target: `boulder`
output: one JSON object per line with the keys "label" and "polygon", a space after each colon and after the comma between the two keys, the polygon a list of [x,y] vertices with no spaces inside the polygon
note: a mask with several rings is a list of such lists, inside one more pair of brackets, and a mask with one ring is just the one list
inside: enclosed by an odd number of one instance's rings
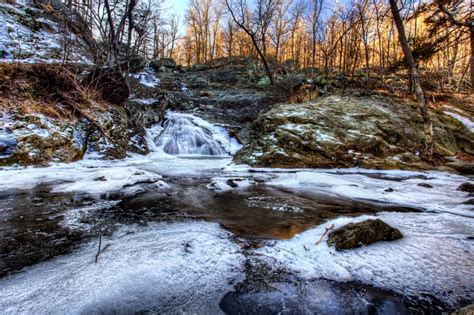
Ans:
{"label": "boulder", "polygon": [[10,133],[6,131],[1,131],[0,129],[0,159],[4,158],[8,158],[11,157],[16,150],[17,148],[17,143],[15,137]]}
{"label": "boulder", "polygon": [[49,118],[42,115],[31,114],[12,118],[14,121],[10,127],[8,133],[3,132],[4,136],[0,135],[0,165],[10,165],[14,164],[25,165],[47,165],[51,162],[71,162],[82,158],[82,145],[78,139],[79,138],[78,131],[73,128],[69,123],[56,119]]}
{"label": "boulder", "polygon": [[205,90],[203,90],[199,92],[199,96],[202,97],[209,97],[213,96],[213,93],[211,91]]}
{"label": "boulder", "polygon": [[368,245],[380,241],[391,241],[403,238],[403,236],[399,230],[390,226],[384,222],[378,219],[373,220],[368,220],[361,222],[348,224],[330,233],[327,242],[329,246],[335,246],[336,250],[342,250],[355,248]]}
{"label": "boulder", "polygon": [[470,205],[474,205],[474,198],[470,198],[472,199],[468,199],[467,201],[463,202],[463,204]]}
{"label": "boulder", "polygon": [[128,116],[129,120],[137,127],[142,128],[147,128],[162,121],[164,117],[168,103],[165,95],[158,95],[150,100],[154,101],[151,103],[144,102],[143,100],[137,99],[130,100],[126,102],[125,106]]}
{"label": "boulder", "polygon": [[[379,169],[429,169],[434,167],[420,158],[420,150],[424,144],[423,122],[417,104],[394,98],[374,95],[357,96],[351,95],[331,95],[301,104],[282,104],[274,106],[271,110],[261,114],[253,124],[251,131],[252,141],[243,148],[235,157],[236,162],[247,163],[253,166],[265,167],[308,168],[360,167]],[[451,156],[461,151],[474,152],[474,134],[448,116],[440,112],[431,111],[435,132],[435,155],[440,156]]]}
{"label": "boulder", "polygon": [[454,315],[473,315],[474,313],[474,304],[470,304],[468,305],[463,307],[459,309],[452,313]]}
{"label": "boulder", "polygon": [[176,61],[172,58],[162,58],[158,60],[152,60],[150,63],[150,67],[157,72],[165,71],[164,70],[164,68],[173,69],[177,68],[177,66]]}
{"label": "boulder", "polygon": [[447,166],[451,168],[454,169],[461,174],[466,175],[474,175],[474,163],[467,161],[455,160],[457,161],[446,163],[446,167]]}
{"label": "boulder", "polygon": [[462,184],[458,187],[458,189],[457,190],[465,192],[469,192],[472,193],[474,192],[474,185],[473,183],[469,183],[467,182]]}
{"label": "boulder", "polygon": [[147,64],[147,61],[144,57],[137,55],[132,56],[132,57],[129,62],[130,72],[134,73],[140,71],[144,70]]}
{"label": "boulder", "polygon": [[228,84],[232,84],[237,83],[240,81],[239,77],[239,73],[237,73],[233,71],[228,71],[224,69],[220,69],[212,72],[211,71],[210,78],[210,82],[215,83]]}
{"label": "boulder", "polygon": [[433,188],[433,186],[427,183],[420,183],[418,184],[417,185],[417,186],[425,188]]}

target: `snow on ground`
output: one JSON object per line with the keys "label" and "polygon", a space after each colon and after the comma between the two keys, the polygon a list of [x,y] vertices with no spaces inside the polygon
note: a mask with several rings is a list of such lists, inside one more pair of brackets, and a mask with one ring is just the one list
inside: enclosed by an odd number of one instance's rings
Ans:
{"label": "snow on ground", "polygon": [[131,167],[122,168],[111,168],[96,170],[89,172],[82,170],[78,179],[72,179],[72,182],[60,184],[54,187],[53,192],[86,192],[92,194],[97,194],[112,191],[117,191],[128,186],[134,185],[138,183],[153,183],[159,181],[162,177],[159,175],[151,173]]}
{"label": "snow on ground", "polygon": [[97,265],[94,261],[98,246],[98,241],[88,243],[72,254],[60,257],[27,269],[22,273],[6,278],[0,279],[0,304],[3,314],[32,313],[65,313],[72,314],[95,313],[133,313],[141,311],[210,314],[221,313],[218,304],[225,293],[232,290],[233,283],[242,279],[242,265],[245,257],[238,252],[238,246],[230,240],[230,234],[219,227],[217,223],[195,222],[157,223],[144,228],[131,226],[122,228],[111,237],[103,238],[102,245],[108,247],[100,254]]}
{"label": "snow on ground", "polygon": [[457,119],[463,123],[471,132],[474,132],[474,122],[468,118],[466,117],[453,112],[446,111],[445,113]]}
{"label": "snow on ground", "polygon": [[474,299],[474,245],[466,233],[474,230],[474,220],[461,218],[452,214],[408,213],[380,213],[377,217],[402,231],[404,238],[393,242],[381,242],[365,247],[339,252],[327,246],[326,238],[316,246],[315,243],[330,225],[334,224],[336,228],[351,222],[356,222],[371,218],[373,216],[363,216],[356,218],[339,218],[302,233],[289,240],[275,241],[255,252],[258,254],[272,258],[276,265],[298,273],[306,280],[322,278],[338,281],[359,281],[379,287],[393,290],[406,296],[416,296],[423,299],[423,294],[429,294],[452,306],[461,301]]}
{"label": "snow on ground", "polygon": [[[14,4],[0,3],[0,44],[0,62],[6,62],[19,61],[29,63],[41,62],[56,63],[63,61],[64,49],[64,43],[67,42],[69,46],[76,45],[80,42],[79,38],[73,34],[69,33],[65,34],[61,30],[62,26],[55,22],[44,18],[32,17],[31,12],[37,15],[42,15],[41,10],[22,4]],[[91,60],[87,56],[83,49],[69,49],[67,56],[68,61],[90,64]]]}

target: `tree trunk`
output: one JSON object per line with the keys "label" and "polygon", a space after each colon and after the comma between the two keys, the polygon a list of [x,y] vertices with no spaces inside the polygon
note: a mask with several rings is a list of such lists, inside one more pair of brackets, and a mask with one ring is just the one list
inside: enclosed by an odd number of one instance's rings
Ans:
{"label": "tree trunk", "polygon": [[470,46],[471,50],[470,65],[470,76],[471,90],[474,91],[474,25],[470,27]]}
{"label": "tree trunk", "polygon": [[419,72],[417,67],[411,50],[409,46],[404,27],[397,4],[397,0],[389,0],[394,21],[398,31],[399,39],[405,57],[406,63],[412,79],[415,90],[415,94],[420,107],[421,114],[424,122],[425,142],[425,149],[424,153],[425,157],[430,158],[433,153],[433,128],[431,118],[428,110],[427,103],[421,84]]}

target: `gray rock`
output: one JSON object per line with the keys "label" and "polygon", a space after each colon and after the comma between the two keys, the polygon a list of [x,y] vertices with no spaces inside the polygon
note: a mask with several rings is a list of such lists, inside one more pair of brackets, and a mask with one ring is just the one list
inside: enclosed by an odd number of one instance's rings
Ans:
{"label": "gray rock", "polygon": [[151,67],[157,72],[166,72],[166,68],[171,69],[175,69],[177,66],[176,62],[174,59],[170,58],[162,58],[158,60],[152,60],[150,63],[150,67]]}
{"label": "gray rock", "polygon": [[463,202],[463,204],[470,205],[474,205],[474,198],[470,198],[472,199],[468,199],[467,201]]}

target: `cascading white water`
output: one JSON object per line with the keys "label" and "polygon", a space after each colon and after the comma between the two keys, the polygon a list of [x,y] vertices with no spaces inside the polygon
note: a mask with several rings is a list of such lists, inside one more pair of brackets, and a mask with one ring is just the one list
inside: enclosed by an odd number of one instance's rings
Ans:
{"label": "cascading white water", "polygon": [[231,139],[225,129],[212,125],[197,117],[187,114],[168,112],[166,118],[162,131],[153,140],[156,148],[168,154],[175,155],[200,155],[223,156],[233,152],[235,147],[239,146],[234,139]]}

